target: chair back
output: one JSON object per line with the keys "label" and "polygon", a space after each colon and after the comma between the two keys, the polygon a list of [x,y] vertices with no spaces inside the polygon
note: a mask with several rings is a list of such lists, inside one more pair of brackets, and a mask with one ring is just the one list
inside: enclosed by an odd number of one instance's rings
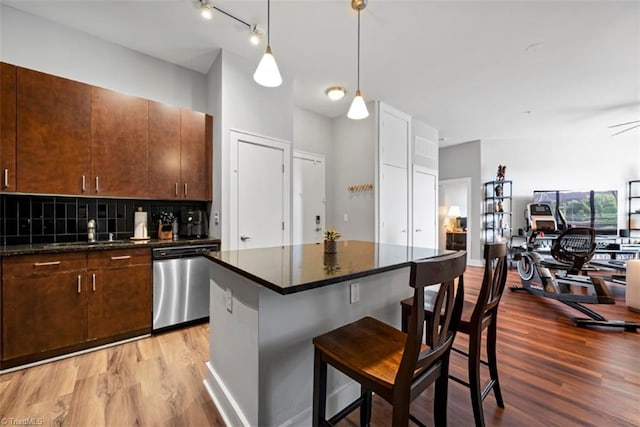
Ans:
{"label": "chair back", "polygon": [[507,276],[507,244],[503,242],[501,243],[488,243],[484,245],[484,256],[485,262],[483,279],[477,301],[470,319],[470,323],[481,326],[484,319],[494,316],[497,312],[498,306],[505,287]]}
{"label": "chair back", "polygon": [[569,272],[573,274],[578,274],[582,268],[594,255],[596,247],[596,234],[594,228],[580,227],[570,228],[562,232],[555,240],[551,250],[552,257],[558,261],[568,264],[572,266]]}
{"label": "chair back", "polygon": [[432,344],[424,351],[422,341],[425,323],[424,310],[412,310],[408,323],[408,333],[402,358],[396,377],[396,384],[410,384],[417,370],[430,366],[449,352],[453,343],[462,311],[464,296],[463,274],[466,268],[466,251],[459,251],[444,256],[411,263],[410,284],[414,289],[413,302],[413,307],[424,307],[424,286],[440,285],[434,304],[433,313],[433,319],[426,332],[427,342]]}

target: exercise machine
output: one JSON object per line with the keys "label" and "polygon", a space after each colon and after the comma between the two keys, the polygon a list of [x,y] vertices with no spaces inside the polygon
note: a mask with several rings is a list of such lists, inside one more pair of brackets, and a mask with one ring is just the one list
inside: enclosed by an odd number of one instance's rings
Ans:
{"label": "exercise machine", "polygon": [[[640,323],[627,321],[609,320],[582,304],[615,304],[615,300],[603,278],[587,275],[595,269],[587,265],[595,253],[596,245],[595,229],[582,227],[567,228],[564,218],[560,233],[554,240],[550,249],[542,249],[537,239],[547,233],[558,233],[558,225],[549,204],[541,203],[527,204],[525,214],[530,228],[526,243],[526,250],[518,255],[517,269],[523,286],[510,287],[511,291],[519,291],[557,300],[588,316],[588,318],[572,318],[573,324],[580,327],[597,326],[623,328],[627,331],[635,331],[640,327]],[[548,251],[548,255],[544,255]]]}

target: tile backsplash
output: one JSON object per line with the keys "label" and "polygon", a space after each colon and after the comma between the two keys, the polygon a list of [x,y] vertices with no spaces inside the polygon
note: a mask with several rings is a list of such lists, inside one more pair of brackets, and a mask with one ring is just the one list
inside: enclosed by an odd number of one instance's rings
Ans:
{"label": "tile backsplash", "polygon": [[149,222],[148,227],[150,237],[157,237],[157,227],[150,224],[156,224],[161,211],[172,212],[178,219],[190,210],[207,210],[207,203],[194,201],[165,201],[122,199],[109,199],[22,195],[0,194],[0,241],[3,245],[87,241],[87,221],[95,218],[97,226],[97,240],[106,240],[109,233],[113,233],[115,239],[123,239],[133,236],[134,220],[134,213],[139,206],[148,213]]}

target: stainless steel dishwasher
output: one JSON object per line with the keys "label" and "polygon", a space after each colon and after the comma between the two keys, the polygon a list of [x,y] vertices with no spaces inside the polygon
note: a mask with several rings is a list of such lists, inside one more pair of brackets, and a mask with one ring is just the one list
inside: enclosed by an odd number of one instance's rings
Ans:
{"label": "stainless steel dishwasher", "polygon": [[200,255],[203,253],[218,250],[218,244],[205,244],[199,245],[179,246],[153,249],[153,330],[156,331],[189,322],[206,319],[209,315],[209,268],[210,262]]}

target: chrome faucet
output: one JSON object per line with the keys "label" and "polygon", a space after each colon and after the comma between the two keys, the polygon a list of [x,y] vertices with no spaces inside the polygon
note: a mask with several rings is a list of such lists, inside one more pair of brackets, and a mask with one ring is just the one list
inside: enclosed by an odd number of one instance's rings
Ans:
{"label": "chrome faucet", "polygon": [[88,221],[87,227],[88,235],[88,242],[92,243],[96,241],[96,222],[93,218]]}

